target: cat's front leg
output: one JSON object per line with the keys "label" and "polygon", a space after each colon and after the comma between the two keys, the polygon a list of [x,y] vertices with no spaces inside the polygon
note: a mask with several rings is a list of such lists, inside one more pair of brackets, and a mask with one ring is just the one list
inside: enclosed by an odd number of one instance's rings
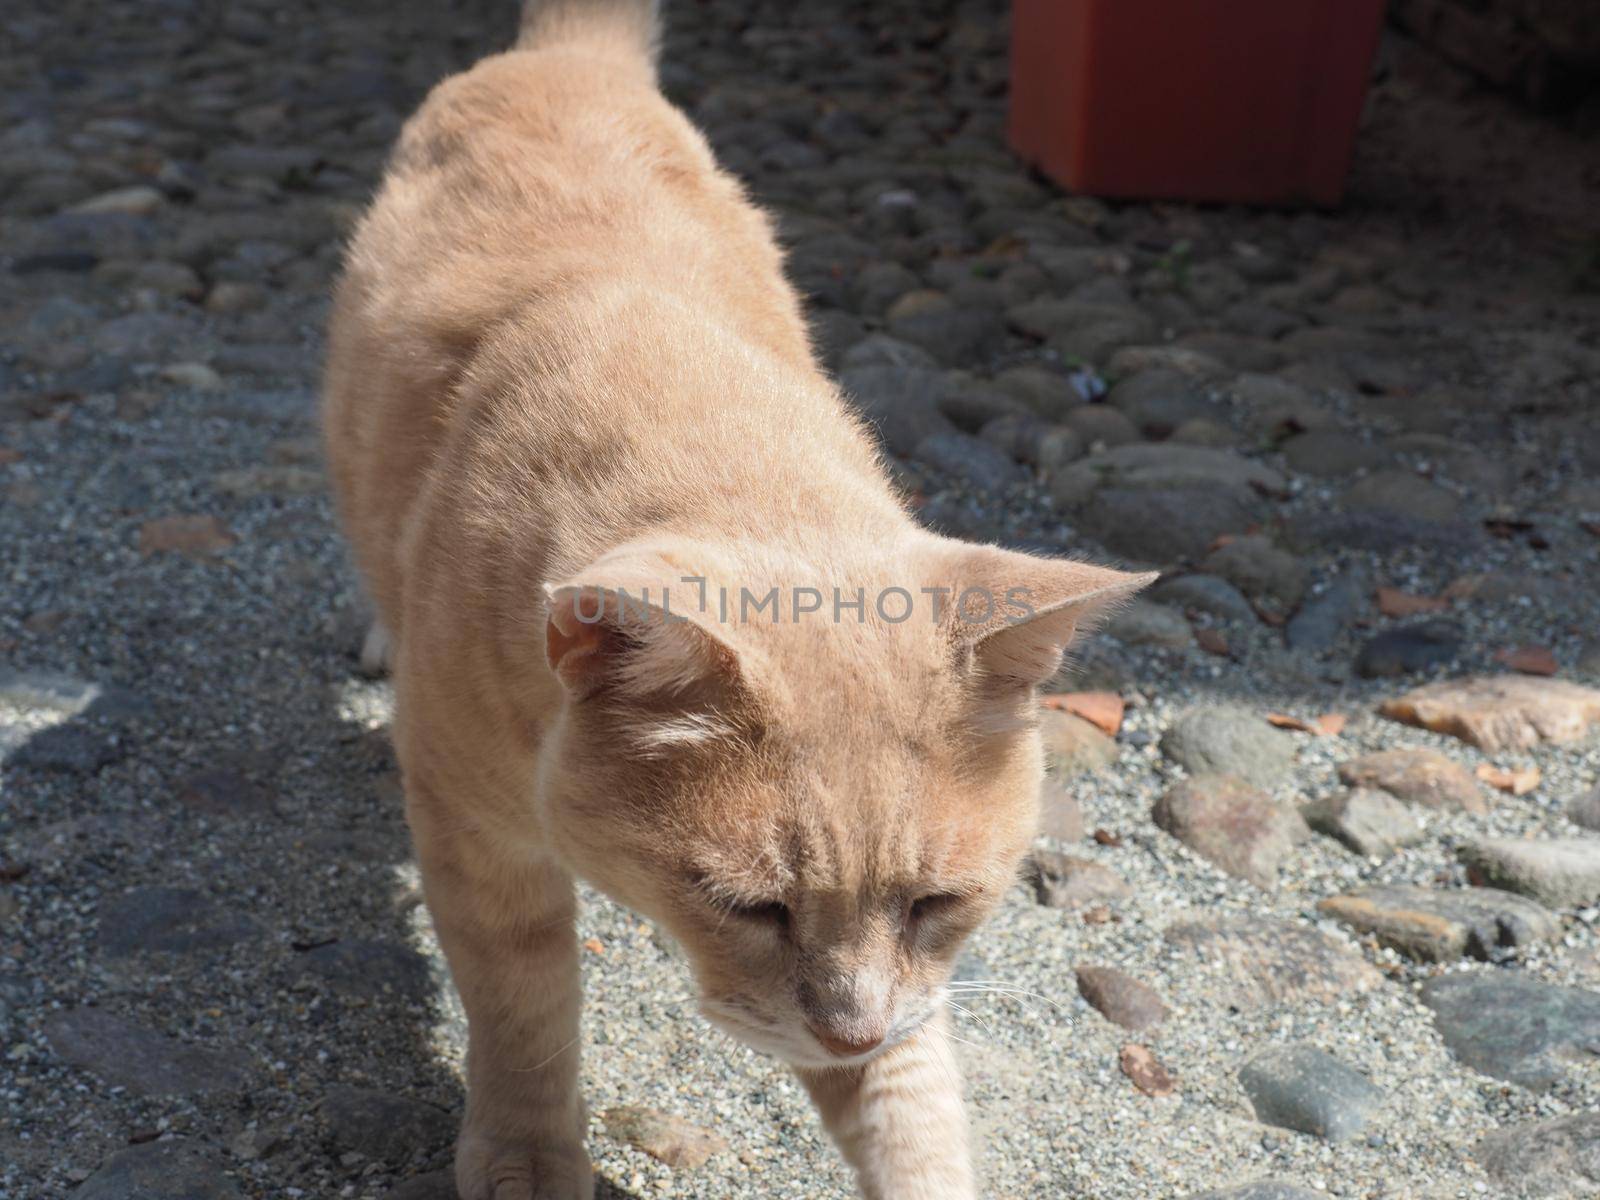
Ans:
{"label": "cat's front leg", "polygon": [[975,1192],[959,1071],[946,1034],[946,1018],[940,1013],[914,1037],[860,1066],[798,1071],[832,1137],[854,1169],[866,1200],[974,1200]]}
{"label": "cat's front leg", "polygon": [[585,1120],[578,1090],[580,988],[572,876],[553,863],[509,865],[471,833],[428,838],[425,823],[414,820],[429,909],[468,1017],[467,1106],[457,1146],[456,1181],[461,1200],[591,1200],[595,1186],[583,1142]]}

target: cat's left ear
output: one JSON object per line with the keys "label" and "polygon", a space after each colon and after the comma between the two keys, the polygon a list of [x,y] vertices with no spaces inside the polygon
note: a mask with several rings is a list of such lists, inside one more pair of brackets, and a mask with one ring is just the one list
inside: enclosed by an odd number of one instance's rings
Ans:
{"label": "cat's left ear", "polygon": [[943,622],[958,650],[988,679],[1030,686],[1044,683],[1056,674],[1066,647],[1159,577],[1158,572],[1132,573],[1068,559],[1050,559],[994,547],[961,545],[952,551],[941,574],[949,580]]}

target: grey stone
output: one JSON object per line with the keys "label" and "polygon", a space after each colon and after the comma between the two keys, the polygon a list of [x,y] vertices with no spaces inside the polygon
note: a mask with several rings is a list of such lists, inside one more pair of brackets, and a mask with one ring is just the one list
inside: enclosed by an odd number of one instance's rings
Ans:
{"label": "grey stone", "polygon": [[1365,511],[1342,512],[1311,509],[1292,517],[1283,532],[1290,548],[1305,552],[1367,551],[1380,554],[1421,550],[1438,557],[1458,558],[1480,549],[1486,540],[1481,529],[1461,521],[1435,521],[1395,512]]}
{"label": "grey stone", "polygon": [[1080,436],[1067,426],[1047,423],[1034,415],[1001,416],[985,425],[979,435],[1016,461],[1052,471],[1082,456],[1086,449]]}
{"label": "grey stone", "polygon": [[1319,1049],[1304,1044],[1269,1048],[1256,1056],[1239,1071],[1241,1084],[1260,1121],[1322,1138],[1330,1142],[1343,1142],[1361,1132],[1384,1100],[1384,1093],[1359,1072]]}
{"label": "grey stone", "polygon": [[154,887],[136,889],[102,905],[99,917],[99,942],[105,953],[119,957],[144,952],[190,953],[225,948],[258,935],[260,927],[247,917],[222,911],[211,898],[191,889]]}
{"label": "grey stone", "polygon": [[1167,438],[1188,420],[1215,416],[1220,408],[1195,380],[1171,369],[1158,368],[1134,375],[1117,383],[1108,394],[1107,403],[1125,414],[1148,437]]}
{"label": "grey stone", "polygon": [[1250,502],[1231,489],[1193,488],[1168,490],[1104,489],[1094,494],[1093,503],[1075,518],[1080,531],[1117,553],[1143,562],[1166,563],[1198,560],[1218,536],[1243,530],[1253,519]]}
{"label": "grey stone", "polygon": [[1040,727],[1047,769],[1063,780],[1102,769],[1118,759],[1120,751],[1117,742],[1091,723],[1073,714],[1051,709],[1040,713]]}
{"label": "grey stone", "polygon": [[1448,1048],[1463,1064],[1490,1076],[1533,1089],[1545,1089],[1568,1077],[1572,1063],[1583,1061],[1593,1063],[1600,1054],[1600,993],[1586,989],[1555,986],[1506,972],[1443,975],[1425,982],[1420,993],[1423,1003],[1433,1010],[1436,1027]]}
{"label": "grey stone", "polygon": [[1193,645],[1193,635],[1190,625],[1181,612],[1167,606],[1137,597],[1116,611],[1105,627],[1106,634],[1128,645],[1146,645],[1181,649]]}
{"label": "grey stone", "polygon": [[1600,785],[1583,795],[1575,798],[1567,804],[1566,813],[1568,819],[1580,826],[1591,830],[1600,831]]}
{"label": "grey stone", "polygon": [[890,451],[902,455],[910,455],[920,442],[934,434],[960,432],[938,408],[948,385],[942,372],[911,367],[878,365],[847,368],[840,377],[841,387],[855,402]]}
{"label": "grey stone", "polygon": [[1029,859],[1028,872],[1034,887],[1038,903],[1047,907],[1068,909],[1124,898],[1132,894],[1132,889],[1116,871],[1095,861],[1050,850],[1036,849]]}
{"label": "grey stone", "polygon": [[107,1082],[141,1095],[179,1095],[231,1090],[244,1085],[247,1066],[243,1055],[233,1048],[213,1048],[183,1043],[101,1009],[81,1008],[58,1013],[45,1022],[45,1035],[56,1054],[70,1065],[93,1072]]}
{"label": "grey stone", "polygon": [[1286,482],[1280,473],[1231,451],[1169,443],[1153,444],[1140,443],[1120,446],[1095,454],[1058,474],[1051,482],[1051,492],[1058,501],[1069,506],[1088,502],[1100,488],[1165,490],[1206,488],[1279,494],[1286,490]]}
{"label": "grey stone", "polygon": [[1581,1112],[1571,1116],[1519,1124],[1489,1133],[1479,1144],[1476,1154],[1486,1171],[1509,1196],[1522,1200],[1548,1200],[1600,1193],[1600,1112]]}
{"label": "grey stone", "polygon": [[1004,327],[998,314],[988,307],[948,304],[925,309],[899,317],[891,316],[888,330],[895,337],[925,349],[939,362],[949,365],[958,365],[984,353],[1003,337]]}
{"label": "grey stone", "polygon": [[1470,841],[1458,853],[1476,876],[1492,886],[1526,895],[1554,908],[1574,908],[1600,904],[1600,839],[1580,838],[1548,839],[1499,838]]}
{"label": "grey stone", "polygon": [[364,939],[342,939],[333,943],[313,948],[302,955],[300,960],[306,969],[330,982],[338,990],[372,997],[391,995],[412,999],[422,998],[429,992],[431,984],[428,961],[415,951],[395,944]]}
{"label": "grey stone", "polygon": [[1427,620],[1384,631],[1367,640],[1358,654],[1355,664],[1356,673],[1365,678],[1380,678],[1420,672],[1452,662],[1462,653],[1463,645],[1460,627],[1453,622],[1441,620]]}
{"label": "grey stone", "polygon": [[1046,771],[1041,780],[1039,835],[1061,842],[1075,842],[1083,840],[1087,832],[1080,802],[1072,790],[1065,786],[1064,780],[1054,771]]}
{"label": "grey stone", "polygon": [[0,669],[0,702],[31,710],[43,711],[70,717],[84,714],[113,719],[138,715],[147,709],[145,701],[134,693],[117,687],[54,672],[32,672]]}
{"label": "grey stone", "polygon": [[1323,478],[1347,476],[1360,471],[1380,468],[1393,462],[1393,454],[1350,433],[1331,429],[1320,429],[1296,434],[1283,442],[1280,447],[1286,462],[1291,468],[1302,473]]}
{"label": "grey stone", "polygon": [[455,1121],[447,1112],[425,1102],[368,1089],[340,1087],[331,1090],[324,1096],[321,1112],[335,1146],[342,1151],[354,1151],[376,1161],[392,1164],[402,1164],[419,1155],[425,1155],[448,1145],[455,1132]]}
{"label": "grey stone", "polygon": [[1439,752],[1420,748],[1398,748],[1373,752],[1340,764],[1338,771],[1341,781],[1352,787],[1380,789],[1405,801],[1429,808],[1480,813],[1488,812],[1490,807],[1482,787],[1470,772]]}
{"label": "grey stone", "polygon": [[1506,892],[1471,888],[1442,890],[1398,885],[1373,887],[1319,901],[1318,910],[1359,932],[1374,935],[1380,942],[1413,959],[1426,962],[1451,962],[1467,956],[1488,960],[1500,949],[1551,941],[1560,935],[1560,920],[1538,904]]}
{"label": "grey stone", "polygon": [[940,410],[965,432],[976,434],[995,420],[1008,417],[1034,421],[1039,420],[1029,407],[1002,390],[991,386],[969,383],[962,380],[953,383],[940,402]]}
{"label": "grey stone", "polygon": [[1027,472],[1021,468],[1006,454],[991,443],[957,431],[930,434],[918,442],[912,452],[912,458],[963,480],[974,488],[992,495],[999,495],[1028,478]]}
{"label": "grey stone", "polygon": [[1288,648],[1310,654],[1322,654],[1333,648],[1342,634],[1367,612],[1370,606],[1371,586],[1370,576],[1365,570],[1355,569],[1336,576],[1325,588],[1304,600],[1300,608],[1288,622],[1285,629],[1285,641]]}
{"label": "grey stone", "polygon": [[1185,768],[1192,775],[1215,774],[1234,776],[1257,787],[1270,788],[1285,779],[1295,764],[1295,745],[1292,737],[1270,726],[1262,716],[1245,709],[1229,707],[1210,707],[1191,710],[1178,718],[1162,738],[1161,749],[1167,757]]}
{"label": "grey stone", "polygon": [[1293,1185],[1269,1180],[1265,1180],[1227,1189],[1190,1195],[1186,1200],[1324,1200],[1326,1193],[1315,1192]]}
{"label": "grey stone", "polygon": [[1089,398],[1066,375],[1044,367],[1031,365],[1012,368],[1001,373],[993,379],[996,386],[1026,406],[1043,420],[1059,421],[1069,412],[1085,404]]}
{"label": "grey stone", "polygon": [[1208,554],[1201,564],[1202,570],[1226,579],[1249,597],[1272,602],[1284,609],[1292,609],[1299,604],[1309,585],[1309,570],[1301,560],[1279,548],[1268,538],[1260,536],[1240,536]]}
{"label": "grey stone", "polygon": [[133,1146],[111,1155],[84,1183],[71,1193],[72,1200],[240,1200],[241,1192],[210,1151],[190,1140],[173,1138]]}
{"label": "grey stone", "polygon": [[1076,979],[1079,990],[1085,1001],[1114,1023],[1130,1030],[1141,1031],[1159,1025],[1168,1015],[1168,1010],[1155,990],[1124,972],[1112,967],[1086,965],[1076,968]]}
{"label": "grey stone", "polygon": [[1422,826],[1402,802],[1382,791],[1355,789],[1324,798],[1303,808],[1302,815],[1313,830],[1336,839],[1356,853],[1367,857],[1384,858],[1393,854],[1399,847],[1415,843],[1423,836]]}
{"label": "grey stone", "polygon": [[1245,596],[1228,581],[1213,575],[1194,573],[1181,575],[1160,581],[1149,593],[1152,600],[1184,609],[1192,609],[1229,620],[1253,624],[1256,620],[1255,611]]}
{"label": "grey stone", "polygon": [[1084,443],[1090,447],[1119,447],[1139,442],[1139,432],[1132,422],[1121,412],[1100,404],[1088,404],[1068,411],[1060,417],[1061,421],[1078,434]]}
{"label": "grey stone", "polygon": [[127,757],[127,749],[113,731],[101,727],[71,723],[49,727],[35,732],[8,755],[11,765],[37,770],[67,774],[92,774]]}
{"label": "grey stone", "polygon": [[1191,960],[1174,964],[1172,971],[1205,970],[1220,1002],[1242,1009],[1301,1003],[1337,1003],[1378,986],[1383,977],[1352,948],[1311,927],[1269,918],[1247,916],[1179,922],[1165,930],[1164,941]]}
{"label": "grey stone", "polygon": [[1297,811],[1278,804],[1236,778],[1224,775],[1200,775],[1171,787],[1153,806],[1152,817],[1156,825],[1226,872],[1268,891],[1276,886],[1279,869],[1297,845],[1311,835]]}
{"label": "grey stone", "polygon": [[1343,496],[1343,504],[1350,509],[1378,510],[1435,522],[1449,521],[1457,515],[1462,503],[1456,494],[1406,470],[1387,470],[1374,473],[1352,485]]}

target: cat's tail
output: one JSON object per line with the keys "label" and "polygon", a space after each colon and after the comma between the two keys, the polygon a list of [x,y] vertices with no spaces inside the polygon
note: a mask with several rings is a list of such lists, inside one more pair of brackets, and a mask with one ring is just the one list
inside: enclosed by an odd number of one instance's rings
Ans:
{"label": "cat's tail", "polygon": [[593,43],[600,42],[628,53],[641,55],[653,65],[659,41],[659,0],[525,0],[517,43],[518,49],[531,49],[578,41]]}

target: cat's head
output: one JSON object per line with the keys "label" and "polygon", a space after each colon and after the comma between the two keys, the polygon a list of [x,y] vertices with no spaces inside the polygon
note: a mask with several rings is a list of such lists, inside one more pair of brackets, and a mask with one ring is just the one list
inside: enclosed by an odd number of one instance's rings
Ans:
{"label": "cat's head", "polygon": [[837,556],[828,570],[750,550],[655,544],[616,551],[547,594],[546,656],[566,692],[563,711],[544,748],[542,802],[549,834],[571,866],[601,889],[664,926],[688,952],[707,1016],[748,1044],[800,1066],[823,1067],[862,1058],[911,1035],[934,1011],[960,944],[996,907],[1035,831],[1042,755],[1034,725],[1037,685],[1052,676],[1076,630],[1153,578],[916,535],[867,555]]}

